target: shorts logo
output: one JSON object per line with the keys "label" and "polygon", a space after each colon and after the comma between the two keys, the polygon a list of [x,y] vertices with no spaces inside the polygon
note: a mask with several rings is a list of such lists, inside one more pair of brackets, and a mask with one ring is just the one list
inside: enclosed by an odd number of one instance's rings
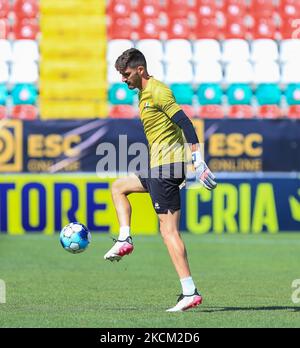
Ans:
{"label": "shorts logo", "polygon": [[160,209],[160,207],[159,203],[155,202],[154,207],[156,210],[159,209]]}
{"label": "shorts logo", "polygon": [[22,169],[23,156],[22,145],[22,123],[17,120],[5,120],[0,123],[0,172],[10,172],[8,171],[20,172]]}

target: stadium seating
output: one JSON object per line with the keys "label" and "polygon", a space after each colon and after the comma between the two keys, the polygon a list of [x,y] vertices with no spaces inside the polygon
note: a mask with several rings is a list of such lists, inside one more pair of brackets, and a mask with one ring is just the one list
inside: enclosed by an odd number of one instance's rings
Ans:
{"label": "stadium seating", "polygon": [[126,104],[133,105],[135,93],[131,90],[123,83],[116,83],[111,86],[109,90],[109,99],[110,103],[115,105],[118,104]]}
{"label": "stadium seating", "polygon": [[[114,67],[115,60],[127,48],[136,47],[145,54],[150,74],[170,85],[179,103],[194,116],[211,117],[215,111],[217,117],[247,118],[254,117],[257,111],[259,117],[277,117],[285,115],[291,118],[299,118],[299,99],[300,70],[298,66],[300,59],[300,0],[224,0],[220,1],[202,0],[185,1],[181,0],[129,0],[91,1],[88,7],[86,0],[78,0],[75,7],[69,2],[46,0],[0,0],[0,102],[3,115],[11,114],[14,106],[25,105],[35,106],[45,102],[50,103],[42,108],[52,115],[62,107],[61,115],[76,109],[79,115],[84,114],[84,107],[78,107],[77,102],[71,107],[63,107],[63,98],[77,97],[99,96],[102,105],[93,105],[90,99],[85,110],[107,110],[106,100],[113,108],[109,115],[115,115],[118,110],[130,117],[137,111],[137,98],[119,87],[122,79]],[[86,69],[80,68],[77,75],[66,68],[65,73],[44,62],[66,61],[66,66],[72,66],[70,59],[75,56],[82,64],[91,63]],[[98,85],[92,80],[84,90],[82,80],[88,81],[87,77],[99,76]],[[53,98],[59,98],[51,111],[50,105]],[[95,64],[102,64],[100,70],[95,68]]]}
{"label": "stadium seating", "polygon": [[[192,46],[190,42],[188,40],[184,39],[171,39],[166,42],[165,47],[165,54],[164,59],[166,63],[176,62],[181,63],[179,62],[185,61],[184,62],[193,60],[192,59]],[[177,53],[180,52],[180,54]]]}
{"label": "stadium seating", "polygon": [[221,105],[222,103],[222,94],[223,96],[222,90],[219,84],[215,83],[204,83],[199,86],[197,90],[197,94],[198,100],[200,105]]}
{"label": "stadium seating", "polygon": [[24,120],[33,120],[37,119],[38,115],[38,108],[32,105],[17,105],[13,107],[12,112],[12,118]]}
{"label": "stadium seating", "polygon": [[[139,40],[136,46],[136,48],[143,52],[146,58],[147,62],[151,63],[152,62],[154,61],[155,63],[162,62],[164,58],[164,52],[162,43],[160,40],[150,39],[146,39],[144,40]],[[131,45],[127,45],[126,49],[129,49],[127,48]]]}
{"label": "stadium seating", "polygon": [[14,106],[15,105],[26,105],[24,104],[31,105],[35,105],[37,102],[37,96],[38,94],[36,86],[32,84],[16,84],[13,88],[11,93]]}
{"label": "stadium seating", "polygon": [[12,50],[11,45],[9,41],[10,40],[2,40],[4,39],[0,40],[0,53],[1,51],[0,58],[0,62],[8,62],[12,60]]}
{"label": "stadium seating", "polygon": [[3,106],[6,104],[6,100],[8,95],[8,91],[6,85],[1,83],[0,84],[0,105]]}
{"label": "stadium seating", "polygon": [[10,10],[10,1],[8,0],[0,0],[0,18],[7,18]]}
{"label": "stadium seating", "polygon": [[0,106],[0,120],[6,118],[7,118],[8,114],[7,109],[5,106],[1,105]]}
{"label": "stadium seating", "polygon": [[34,40],[18,40],[13,43],[12,50],[12,61],[16,62],[20,60],[30,61],[34,61],[38,62],[40,57],[39,56],[39,50],[37,42]]}
{"label": "stadium seating", "polygon": [[124,51],[134,46],[132,41],[127,39],[115,39],[117,40],[112,40],[108,43],[107,52],[107,59],[109,64],[114,64],[116,60],[122,53]]}
{"label": "stadium seating", "polygon": [[185,113],[189,118],[193,118],[196,117],[196,110],[192,105],[180,104],[180,106]]}
{"label": "stadium seating", "polygon": [[250,50],[249,45],[247,41],[243,39],[229,39],[224,42],[223,47],[222,61],[226,63],[236,61],[246,61],[250,59]]}
{"label": "stadium seating", "polygon": [[170,62],[170,63],[166,65],[166,74],[165,81],[167,84],[180,83],[192,83],[193,81],[193,77],[194,77],[192,64],[190,62],[186,61],[186,62],[179,64],[177,63],[179,62]]}
{"label": "stadium seating", "polygon": [[273,40],[269,39],[259,39],[253,41],[252,46],[251,60],[255,63],[263,61],[276,61],[279,59],[279,55],[277,43]]}
{"label": "stadium seating", "polygon": [[282,40],[280,44],[280,60],[283,64],[284,63],[288,61],[292,61],[296,60],[299,61],[300,57],[300,40],[293,39],[289,39],[287,40]]}
{"label": "stadium seating", "polygon": [[23,19],[17,19],[14,24],[13,27],[13,31],[14,39],[17,40],[24,40],[22,39],[29,40],[36,40],[38,39],[38,35],[40,31],[39,25],[37,20],[35,19],[30,19],[27,18]]}
{"label": "stadium seating", "polygon": [[195,40],[193,50],[193,60],[195,63],[199,61],[220,61],[222,56],[221,49],[220,45],[218,41],[214,39],[198,39],[200,40]]}
{"label": "stadium seating", "polygon": [[298,105],[293,105],[289,107],[288,112],[287,114],[288,118],[293,119],[299,119],[300,121],[300,105],[296,104]]}
{"label": "stadium seating", "polygon": [[29,83],[33,84],[38,82],[39,78],[39,76],[38,67],[36,63],[32,61],[17,61],[12,64],[11,68],[10,83],[12,84],[25,83]]}
{"label": "stadium seating", "polygon": [[6,62],[1,62],[0,60],[0,83],[4,84],[8,82],[9,78],[9,71],[8,66]]}
{"label": "stadium seating", "polygon": [[193,104],[193,100],[194,92],[191,84],[187,83],[183,83],[177,84],[175,83],[170,85],[172,91],[174,96],[175,96],[177,103],[184,105],[191,105]]}
{"label": "stadium seating", "polygon": [[0,16],[0,39],[4,39],[7,40],[9,36],[9,26],[8,19],[6,18],[1,18]]}
{"label": "stadium seating", "polygon": [[112,118],[125,118],[125,119],[129,118],[133,118],[137,117],[138,113],[133,106],[129,105],[114,105],[110,108],[109,115]]}

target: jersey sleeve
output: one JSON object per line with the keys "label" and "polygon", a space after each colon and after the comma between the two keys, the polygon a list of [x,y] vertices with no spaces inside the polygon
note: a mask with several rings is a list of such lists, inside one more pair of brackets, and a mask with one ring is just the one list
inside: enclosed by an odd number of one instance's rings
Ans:
{"label": "jersey sleeve", "polygon": [[177,112],[181,110],[180,106],[177,104],[174,96],[171,90],[166,86],[167,87],[162,87],[158,88],[158,87],[154,88],[153,93],[153,101],[155,106],[156,106],[162,111],[170,118],[172,118]]}

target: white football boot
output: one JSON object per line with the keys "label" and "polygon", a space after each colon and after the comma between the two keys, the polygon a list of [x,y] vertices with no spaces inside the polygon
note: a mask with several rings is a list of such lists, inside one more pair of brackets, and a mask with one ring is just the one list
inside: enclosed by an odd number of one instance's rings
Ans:
{"label": "white football boot", "polygon": [[177,302],[176,306],[173,307],[165,311],[170,312],[177,312],[184,311],[197,306],[201,304],[203,299],[202,300],[202,296],[197,292],[197,289],[195,289],[195,291],[193,295],[185,295],[181,294],[178,299]]}
{"label": "white football boot", "polygon": [[115,261],[120,261],[120,260],[123,256],[131,254],[134,248],[132,240],[130,236],[125,239],[127,240],[118,240],[114,239],[115,244],[113,246],[104,256],[105,261],[106,260]]}

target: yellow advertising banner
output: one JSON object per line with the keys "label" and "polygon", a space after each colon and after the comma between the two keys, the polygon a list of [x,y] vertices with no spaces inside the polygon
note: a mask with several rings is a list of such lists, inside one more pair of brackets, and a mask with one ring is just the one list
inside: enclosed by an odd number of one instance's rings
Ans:
{"label": "yellow advertising banner", "polygon": [[[119,226],[111,195],[111,184],[116,179],[108,178],[100,178],[92,174],[67,175],[61,174],[52,175],[46,174],[37,175],[25,174],[17,175],[0,175],[0,232],[17,235],[27,232],[40,232],[50,235],[58,231],[71,221],[78,221],[86,225],[90,230],[95,232],[116,234],[119,230]],[[130,194],[129,199],[132,205],[132,233],[136,235],[141,234],[158,234],[158,221],[148,193]]]}

